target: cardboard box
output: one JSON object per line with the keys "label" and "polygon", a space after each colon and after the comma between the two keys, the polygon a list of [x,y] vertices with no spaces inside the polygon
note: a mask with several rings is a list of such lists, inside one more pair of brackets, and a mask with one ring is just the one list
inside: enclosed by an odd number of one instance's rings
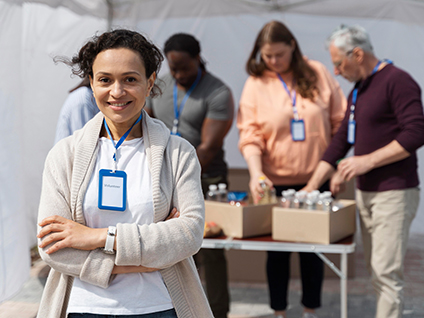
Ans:
{"label": "cardboard box", "polygon": [[236,238],[243,238],[270,234],[272,229],[272,209],[276,204],[253,205],[243,206],[233,206],[228,203],[211,201],[205,200],[205,221],[208,222],[213,221],[222,228],[225,235]]}
{"label": "cardboard box", "polygon": [[355,233],[356,227],[356,206],[354,200],[339,200],[345,206],[336,212],[330,212],[314,210],[296,209],[277,207],[273,207],[272,228],[272,238],[275,240],[310,243],[328,244],[336,242],[346,237]]}

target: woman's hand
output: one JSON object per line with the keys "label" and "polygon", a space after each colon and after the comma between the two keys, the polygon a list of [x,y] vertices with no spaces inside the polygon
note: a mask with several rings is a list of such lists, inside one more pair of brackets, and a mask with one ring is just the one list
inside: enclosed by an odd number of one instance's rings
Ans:
{"label": "woman's hand", "polygon": [[112,274],[118,274],[137,273],[147,273],[157,271],[160,269],[154,268],[150,268],[142,266],[117,266],[115,265],[112,271]]}
{"label": "woman's hand", "polygon": [[[64,248],[73,248],[83,250],[93,250],[100,247],[104,247],[108,230],[104,228],[97,229],[88,227],[68,219],[56,215],[54,216],[48,217],[42,220],[39,224],[42,228],[38,234],[37,237],[41,239],[44,238],[38,247],[43,248],[51,244],[53,244],[46,252],[48,255]],[[164,221],[180,217],[180,214],[175,207]]]}
{"label": "woman's hand", "polygon": [[170,220],[176,218],[178,218],[180,216],[180,212],[174,207],[171,211],[167,218],[166,217],[165,221]]}
{"label": "woman's hand", "polygon": [[60,216],[55,215],[43,219],[39,224],[42,228],[36,237],[43,239],[39,246],[41,249],[51,244],[53,244],[46,252],[47,254],[51,254],[63,248],[73,248],[83,250],[92,250],[104,246],[107,234],[107,228],[99,229],[91,228]]}
{"label": "woman's hand", "polygon": [[263,173],[252,176],[250,179],[249,186],[252,197],[255,204],[257,204],[264,194],[264,190],[261,185],[260,181],[260,177],[265,177],[264,181],[265,183],[270,189],[273,188],[273,184]]}

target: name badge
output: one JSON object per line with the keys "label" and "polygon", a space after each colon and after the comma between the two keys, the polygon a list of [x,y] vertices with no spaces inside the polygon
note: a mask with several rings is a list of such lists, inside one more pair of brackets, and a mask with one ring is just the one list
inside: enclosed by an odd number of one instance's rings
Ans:
{"label": "name badge", "polygon": [[353,144],[355,144],[355,139],[356,125],[356,121],[352,119],[350,119],[348,123],[348,132],[347,139],[348,143]]}
{"label": "name badge", "polygon": [[305,127],[304,120],[301,119],[299,120],[292,119],[291,122],[291,132],[293,141],[304,141],[305,139]]}
{"label": "name badge", "polygon": [[178,131],[179,121],[176,117],[173,122],[173,127],[171,131],[171,135],[175,135],[178,136],[182,137],[181,136],[179,132]]}
{"label": "name badge", "polygon": [[171,135],[173,135],[181,137],[181,134],[175,129],[174,131],[174,128],[171,132]]}
{"label": "name badge", "polygon": [[123,171],[115,171],[104,169],[99,170],[99,185],[98,208],[101,209],[117,211],[126,211],[127,180],[127,174]]}

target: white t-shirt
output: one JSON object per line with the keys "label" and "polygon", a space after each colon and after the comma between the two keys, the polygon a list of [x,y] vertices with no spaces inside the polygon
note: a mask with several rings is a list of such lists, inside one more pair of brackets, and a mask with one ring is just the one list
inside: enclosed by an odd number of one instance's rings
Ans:
{"label": "white t-shirt", "polygon": [[[100,148],[97,158],[95,169],[87,189],[83,204],[83,211],[87,226],[94,228],[103,228],[120,223],[128,223],[149,224],[153,222],[154,214],[151,187],[151,178],[144,146],[143,137],[124,142],[117,150],[117,169],[127,172],[127,209],[123,212],[98,209],[98,203],[99,169],[114,169],[113,159],[114,147],[109,139],[102,137],[98,140]],[[151,273],[141,273],[121,274],[117,275],[108,288],[104,289],[87,283],[75,278],[68,307],[68,313],[86,313],[120,315],[145,314],[167,310],[173,308],[172,302],[159,270]]]}

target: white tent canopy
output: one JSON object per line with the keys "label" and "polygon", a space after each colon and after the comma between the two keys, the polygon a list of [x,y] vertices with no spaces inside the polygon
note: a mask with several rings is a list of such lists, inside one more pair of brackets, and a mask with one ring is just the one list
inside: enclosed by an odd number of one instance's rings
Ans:
{"label": "white tent canopy", "polygon": [[[60,55],[71,57],[89,37],[108,28],[125,27],[140,31],[161,47],[167,38],[175,32],[187,32],[196,36],[201,42],[202,54],[207,63],[207,69],[222,79],[231,87],[237,104],[246,76],[244,65],[258,31],[268,20],[277,19],[286,23],[296,36],[305,55],[322,62],[331,69],[331,62],[324,46],[325,38],[339,24],[360,24],[369,30],[377,57],[392,59],[396,65],[406,70],[424,87],[424,64],[420,61],[424,53],[424,1],[402,0],[268,0],[59,0],[40,0],[36,1],[0,0],[0,101],[0,128],[2,135],[0,146],[0,301],[13,295],[27,278],[29,266],[28,248],[35,244],[36,221],[44,159],[53,144],[55,128],[60,109],[69,89],[78,83],[80,79],[70,77],[70,71],[66,66],[53,64],[52,57]],[[225,144],[227,162],[233,168],[245,168],[246,164],[237,149],[238,134],[234,124]],[[423,203],[411,231],[423,233],[424,209]],[[348,93],[352,85],[340,78],[343,90]],[[424,154],[419,150],[419,163],[424,162]],[[159,76],[168,70],[165,62]],[[423,180],[424,172],[420,167],[420,175]]]}

